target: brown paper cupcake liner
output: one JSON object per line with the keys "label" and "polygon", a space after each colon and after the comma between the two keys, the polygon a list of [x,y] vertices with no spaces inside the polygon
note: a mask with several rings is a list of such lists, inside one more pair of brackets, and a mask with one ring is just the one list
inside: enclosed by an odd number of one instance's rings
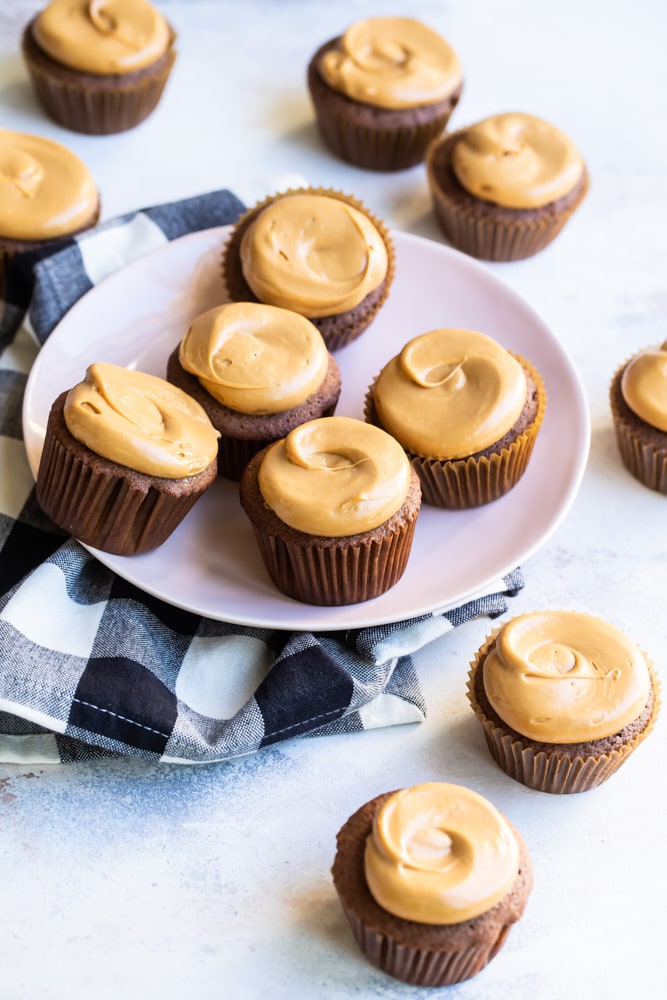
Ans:
{"label": "brown paper cupcake liner", "polygon": [[622,461],[627,470],[643,485],[667,496],[667,435],[646,424],[632,412],[623,399],[621,388],[622,375],[630,359],[617,369],[610,387],[610,404],[618,450]]}
{"label": "brown paper cupcake liner", "polygon": [[[535,418],[530,425],[507,446],[489,455],[472,456],[463,459],[442,461],[414,454],[406,449],[409,458],[421,481],[424,502],[436,506],[452,509],[467,509],[489,503],[508,493],[518,482],[526,471],[546,410],[546,392],[541,377],[532,364],[517,354],[510,352],[532,376],[538,389],[538,408]],[[371,386],[366,396],[364,412],[366,421],[382,426],[375,408]]]}
{"label": "brown paper cupcake liner", "polygon": [[467,696],[475,715],[482,726],[489,752],[500,768],[510,777],[532,789],[553,794],[575,794],[589,790],[602,784],[615,773],[653,729],[660,710],[660,683],[652,664],[647,659],[653,694],[653,706],[651,718],[643,729],[624,744],[609,751],[587,755],[567,754],[567,745],[554,746],[525,739],[519,734],[488,717],[479,702],[475,688],[476,673],[500,629],[495,629],[486,639],[471,663],[467,686]]}
{"label": "brown paper cupcake liner", "polygon": [[100,76],[78,72],[53,60],[39,48],[32,35],[32,22],[25,27],[22,42],[23,55],[38,99],[47,114],[63,127],[80,133],[100,135],[114,134],[134,128],[152,113],[159,102],[175,61],[173,46],[176,36],[172,29],[169,49],[153,65],[135,73]]}
{"label": "brown paper cupcake liner", "polygon": [[319,330],[329,351],[335,352],[358,338],[370,324],[386,301],[394,278],[396,265],[394,243],[384,223],[367,210],[363,203],[354,197],[330,188],[316,187],[291,188],[281,193],[269,196],[245,212],[234,225],[222,250],[222,275],[228,298],[232,301],[259,301],[246,282],[240,263],[240,244],[244,233],[250,224],[262,210],[275,201],[292,194],[314,194],[337,198],[362,212],[373,224],[380,234],[387,250],[388,260],[387,273],[383,282],[353,309],[326,317],[307,317]]}
{"label": "brown paper cupcake liner", "polygon": [[437,155],[444,140],[451,143],[465,131],[460,130],[432,143],[427,154],[427,176],[437,220],[444,234],[456,248],[476,258],[500,262],[509,262],[524,259],[541,252],[556,238],[585,197],[589,184],[588,175],[585,170],[582,181],[572,193],[541,209],[522,210],[501,208],[473,197],[458,184],[448,163],[439,163]]}

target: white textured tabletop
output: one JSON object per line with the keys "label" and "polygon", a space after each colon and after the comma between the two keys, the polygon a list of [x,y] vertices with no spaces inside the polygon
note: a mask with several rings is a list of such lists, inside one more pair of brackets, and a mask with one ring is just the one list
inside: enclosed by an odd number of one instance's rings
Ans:
{"label": "white textured tabletop", "polygon": [[[431,993],[393,981],[366,962],[357,950],[335,895],[329,873],[337,830],[351,812],[380,791],[428,780],[448,780],[470,785],[493,800],[523,832],[533,858],[536,883],[526,911],[500,955],[476,978],[445,992],[453,1000],[547,1000],[662,996],[667,969],[665,934],[667,807],[665,720],[619,773],[599,789],[575,796],[551,796],[528,790],[502,774],[489,757],[465,696],[466,666],[489,626],[481,619],[428,646],[416,658],[429,712],[425,723],[344,736],[299,740],[233,762],[196,768],[119,762],[0,768],[0,874],[4,930],[0,940],[0,997],[10,1000],[114,998],[276,998],[421,997]],[[637,349],[665,339],[667,312],[667,7],[658,0],[541,4],[528,0],[416,0],[378,4],[367,0],[162,0],[158,4],[179,32],[178,60],[161,105],[142,127],[104,139],[69,133],[47,120],[35,102],[19,53],[20,28],[41,4],[27,0],[0,0],[0,126],[58,139],[86,160],[101,187],[104,216],[225,186],[247,201],[290,174],[355,194],[390,225],[444,243],[432,213],[423,167],[392,175],[372,174],[335,161],[317,139],[305,83],[305,64],[317,45],[363,15],[409,12],[439,29],[458,51],[465,70],[465,92],[451,124],[465,124],[501,110],[525,110],[558,124],[584,153],[592,179],[590,194],[556,242],[540,255],[519,264],[485,265],[532,306],[564,345],[581,377],[592,416],[591,451],[581,488],[567,515],[541,548],[523,563],[526,587],[511,603],[512,613],[550,607],[579,609],[604,616],[628,632],[663,672],[667,645],[667,500],[631,480],[617,456],[608,404],[608,385],[615,367]]]}

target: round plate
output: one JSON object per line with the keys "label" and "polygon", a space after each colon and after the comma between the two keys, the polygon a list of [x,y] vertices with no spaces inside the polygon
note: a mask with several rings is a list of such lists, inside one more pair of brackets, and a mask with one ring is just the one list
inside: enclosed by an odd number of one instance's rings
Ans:
{"label": "round plate", "polygon": [[[509,494],[487,506],[459,513],[422,505],[409,564],[401,580],[387,593],[365,603],[336,608],[305,605],[281,594],[267,576],[257,551],[251,528],[238,502],[238,485],[220,478],[202,497],[170,538],[155,552],[135,557],[117,557],[91,548],[99,560],[142,590],[171,604],[214,619],[282,629],[331,630],[369,626],[404,619],[462,603],[529,557],[558,526],[576,495],[588,455],[590,432],[588,411],[579,378],[562,346],[531,308],[480,263],[446,246],[412,235],[394,231],[397,265],[395,280],[386,304],[363,336],[336,354],[342,371],[343,389],[336,413],[362,418],[365,390],[380,368],[413,336],[441,326],[479,329],[533,362],[544,378],[548,400],[545,418],[525,476]],[[138,259],[95,286],[65,315],[40,352],[28,378],[23,411],[24,438],[31,469],[36,476],[50,406],[59,393],[82,379],[90,362],[105,361],[164,376],[167,357],[196,315],[224,300],[220,274],[221,249],[229,226],[190,234]]]}

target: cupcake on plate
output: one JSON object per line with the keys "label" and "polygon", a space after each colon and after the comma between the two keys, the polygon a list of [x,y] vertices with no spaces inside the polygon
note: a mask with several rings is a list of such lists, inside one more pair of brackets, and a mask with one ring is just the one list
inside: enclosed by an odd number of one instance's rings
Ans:
{"label": "cupcake on plate", "polygon": [[667,496],[667,341],[660,346],[652,347],[638,353],[618,369],[613,378],[610,390],[610,402],[618,448],[624,465],[637,480],[646,486]]}
{"label": "cupcake on plate", "polygon": [[231,301],[256,301],[293,310],[311,320],[319,330],[329,351],[336,351],[360,336],[384,304],[394,277],[394,254],[393,243],[384,225],[370,214],[356,198],[328,189],[305,188],[292,190],[268,198],[245,213],[233,228],[223,251],[223,276]]}
{"label": "cupcake on plate", "polygon": [[307,81],[316,116],[318,128],[324,142],[335,155],[357,166],[380,171],[402,170],[422,162],[429,143],[442,132],[461,95],[463,78],[459,59],[447,41],[427,25],[409,17],[374,17],[354,23],[340,36],[329,40],[316,51],[308,66]]}
{"label": "cupcake on plate", "polygon": [[94,179],[85,164],[71,151],[58,143],[38,136],[0,129],[0,291],[3,286],[6,268],[15,254],[29,251],[54,249],[61,242],[95,225],[100,215],[100,198]]}
{"label": "cupcake on plate", "polygon": [[406,568],[422,497],[419,482],[399,444],[382,430],[350,417],[334,416],[313,420],[292,430],[286,437],[255,455],[246,466],[240,485],[240,502],[252,525],[256,541],[267,572],[279,590],[296,600],[315,605],[337,606],[367,601],[385,592],[397,583]]}
{"label": "cupcake on plate", "polygon": [[96,363],[89,366],[84,381],[59,395],[51,407],[36,483],[37,498],[44,512],[59,526],[87,545],[118,555],[134,555],[154,549],[165,541],[198,499],[217,477],[217,432],[198,403],[161,378],[105,363]]}
{"label": "cupcake on plate", "polygon": [[341,390],[341,375],[337,362],[327,350],[319,331],[308,319],[293,311],[257,303],[240,302],[226,304],[209,310],[195,319],[180,344],[168,359],[167,380],[178,386],[199,402],[220,434],[218,457],[218,474],[238,481],[249,459],[268,444],[284,437],[299,424],[320,417],[333,415]]}
{"label": "cupcake on plate", "polygon": [[23,31],[22,52],[39,102],[50,117],[67,129],[87,134],[113,134],[133,128],[149,116],[159,103],[175,59],[175,33],[160,12],[146,0],[54,0],[34,16]]}
{"label": "cupcake on plate", "polygon": [[521,615],[500,626],[484,642],[471,665],[467,697],[482,727],[491,756],[509,776],[535,790],[553,793],[577,793],[596,787],[613,775],[651,731],[659,712],[658,678],[644,653],[620,629],[594,616],[574,611],[544,611]]}
{"label": "cupcake on plate", "polygon": [[506,350],[492,338],[477,331],[447,328],[433,330],[413,338],[386,364],[368,390],[365,405],[366,420],[383,428],[401,443],[421,480],[424,502],[457,510],[483,505],[501,497],[516,485],[527,467],[544,416],[546,396],[541,376],[527,360]]}
{"label": "cupcake on plate", "polygon": [[444,135],[432,143],[427,156],[427,175],[437,219],[445,235],[455,247],[475,257],[495,261],[513,261],[529,257],[544,249],[559,233],[583,200],[589,187],[588,173],[582,157],[570,139],[554,126],[532,115],[512,112],[494,115],[468,127]]}
{"label": "cupcake on plate", "polygon": [[393,977],[415,985],[437,987],[451,985],[473,977],[490,962],[502,948],[513,925],[522,917],[532,886],[532,868],[528,850],[522,836],[491,802],[467,787],[447,783],[431,782],[380,795],[364,805],[347,820],[338,834],[336,854],[332,870],[334,885],[361,952],[374,964]]}

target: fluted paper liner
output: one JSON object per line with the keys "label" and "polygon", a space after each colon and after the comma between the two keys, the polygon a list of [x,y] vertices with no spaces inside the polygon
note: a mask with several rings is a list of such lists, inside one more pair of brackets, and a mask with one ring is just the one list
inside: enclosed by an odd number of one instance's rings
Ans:
{"label": "fluted paper liner", "polygon": [[[424,502],[436,506],[452,509],[467,509],[489,503],[510,491],[525,473],[543,420],[546,407],[546,391],[541,377],[532,364],[517,354],[509,352],[532,376],[536,384],[538,396],[538,409],[534,420],[508,446],[490,454],[451,460],[441,460],[418,455],[406,449],[412,465],[420,478]],[[366,394],[364,412],[366,421],[382,427],[374,404],[373,391],[377,377]]]}
{"label": "fluted paper liner", "polygon": [[483,729],[489,751],[500,768],[513,779],[535,790],[556,794],[580,793],[600,785],[611,777],[651,732],[658,717],[660,706],[660,683],[652,664],[645,656],[650,675],[654,701],[652,715],[644,729],[620,747],[598,754],[592,751],[589,755],[567,754],[567,744],[548,744],[522,737],[520,734],[488,717],[480,705],[475,692],[476,675],[500,629],[496,627],[486,639],[471,662],[467,685],[467,696],[473,710]]}
{"label": "fluted paper liner", "polygon": [[613,418],[616,441],[622,462],[629,472],[640,482],[647,487],[667,496],[667,434],[662,433],[646,424],[630,410],[622,396],[621,385],[622,375],[630,360],[629,359],[617,369],[610,387],[610,406]]}
{"label": "fluted paper liner", "polygon": [[326,317],[308,317],[319,330],[329,351],[335,352],[359,337],[370,324],[384,304],[389,294],[395,273],[395,251],[392,239],[385,225],[376,217],[355,197],[330,188],[316,187],[294,188],[269,196],[246,211],[235,223],[222,250],[222,274],[228,297],[232,301],[259,301],[245,281],[240,264],[240,242],[247,227],[264,208],[276,201],[293,194],[314,194],[336,198],[352,206],[367,216],[379,233],[386,247],[388,259],[387,272],[384,281],[353,309]]}

